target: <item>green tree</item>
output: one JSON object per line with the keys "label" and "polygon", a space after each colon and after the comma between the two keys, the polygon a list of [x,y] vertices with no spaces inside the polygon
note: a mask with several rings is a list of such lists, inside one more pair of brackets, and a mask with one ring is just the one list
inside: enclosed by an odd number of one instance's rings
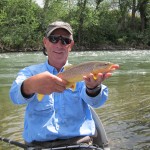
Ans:
{"label": "green tree", "polygon": [[114,45],[114,44],[123,46],[128,44],[132,46],[143,45],[150,45],[150,0],[91,0],[44,0],[44,5],[42,8],[36,4],[33,0],[0,0],[0,37],[0,49],[11,50],[15,50],[38,49],[42,48],[42,40],[45,30],[49,23],[58,20],[63,20],[69,22],[73,26],[74,34],[74,39],[76,44],[75,48],[78,47],[81,49],[88,48],[98,48],[102,45]]}
{"label": "green tree", "polygon": [[[31,3],[31,0],[25,0],[27,1],[21,0],[7,0],[1,11],[2,13],[3,11],[3,16],[8,16],[3,18],[1,21],[1,41],[4,45],[10,49],[19,49],[28,47],[29,44],[31,48],[35,46],[36,46],[36,44],[39,30],[38,32],[37,30],[37,34],[33,34],[34,31],[38,29],[39,23],[37,16],[38,13],[40,8],[34,3]],[[6,4],[7,2],[7,6]]]}

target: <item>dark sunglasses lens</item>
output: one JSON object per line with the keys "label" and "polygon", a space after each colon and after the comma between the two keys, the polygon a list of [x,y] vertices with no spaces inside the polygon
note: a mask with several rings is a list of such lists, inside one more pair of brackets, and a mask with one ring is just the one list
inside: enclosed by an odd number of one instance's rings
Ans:
{"label": "dark sunglasses lens", "polygon": [[48,38],[51,43],[57,43],[59,41],[59,37],[53,36],[49,36]]}
{"label": "dark sunglasses lens", "polygon": [[66,38],[62,37],[61,40],[63,45],[66,45],[71,43],[71,40],[68,38]]}
{"label": "dark sunglasses lens", "polygon": [[61,43],[64,45],[70,44],[71,43],[71,39],[60,36],[58,36],[50,35],[48,38],[51,43],[58,43],[59,40],[61,40]]}

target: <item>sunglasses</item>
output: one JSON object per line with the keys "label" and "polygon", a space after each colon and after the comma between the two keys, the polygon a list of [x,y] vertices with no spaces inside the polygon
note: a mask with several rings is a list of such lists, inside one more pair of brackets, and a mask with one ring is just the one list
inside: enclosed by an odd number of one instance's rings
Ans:
{"label": "sunglasses", "polygon": [[70,44],[72,40],[70,38],[58,35],[50,35],[48,38],[50,42],[55,44],[58,43],[59,40],[61,40],[62,45],[66,45]]}

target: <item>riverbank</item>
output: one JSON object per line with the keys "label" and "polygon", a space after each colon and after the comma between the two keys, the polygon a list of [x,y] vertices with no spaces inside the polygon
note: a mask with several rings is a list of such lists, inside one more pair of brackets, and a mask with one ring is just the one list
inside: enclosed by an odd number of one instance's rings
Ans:
{"label": "riverbank", "polygon": [[150,46],[146,45],[137,45],[139,46],[133,45],[135,46],[131,45],[111,45],[101,44],[103,45],[99,45],[90,47],[79,46],[79,47],[75,45],[73,49],[73,51],[93,51],[91,50],[96,51],[112,51],[121,50],[119,51],[126,50],[150,50]]}
{"label": "riverbank", "polygon": [[[104,44],[100,45],[88,46],[90,47],[84,46],[80,46],[74,45],[73,49],[71,50],[74,51],[118,51],[127,50],[129,51],[132,50],[130,51],[135,50],[150,50],[150,46],[146,45],[138,45],[138,46],[136,45],[132,46],[134,45],[109,45]],[[42,47],[40,46],[37,48],[23,48],[13,49],[1,47],[0,49],[0,53],[15,52],[29,52],[42,51]]]}

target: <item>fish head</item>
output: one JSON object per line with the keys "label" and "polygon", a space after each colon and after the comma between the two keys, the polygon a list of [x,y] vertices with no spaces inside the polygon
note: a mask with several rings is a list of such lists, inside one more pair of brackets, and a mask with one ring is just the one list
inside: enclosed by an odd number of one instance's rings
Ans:
{"label": "fish head", "polygon": [[119,66],[120,65],[109,62],[98,62],[96,63],[95,64],[93,70],[94,73],[104,73],[111,72],[119,68]]}

